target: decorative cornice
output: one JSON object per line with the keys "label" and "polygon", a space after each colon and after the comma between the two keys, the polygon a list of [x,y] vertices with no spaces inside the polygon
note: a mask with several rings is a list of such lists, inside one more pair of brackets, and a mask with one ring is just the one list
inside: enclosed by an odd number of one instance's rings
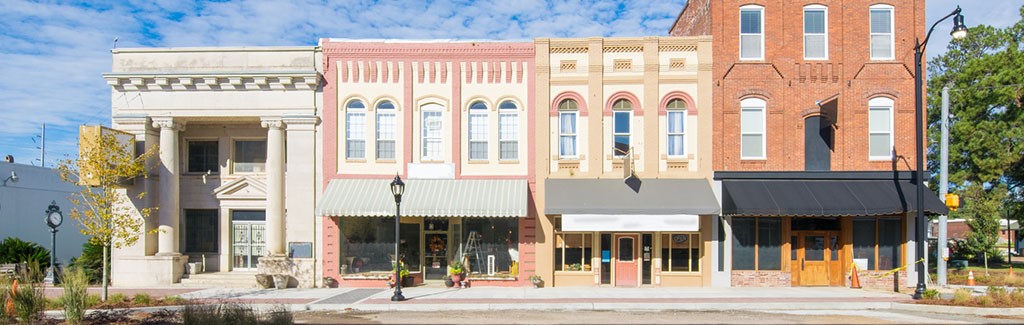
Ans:
{"label": "decorative cornice", "polygon": [[410,43],[354,42],[332,42],[325,44],[322,50],[324,54],[332,56],[342,56],[346,55],[359,56],[369,55],[400,56],[409,56],[415,58],[424,58],[432,55],[437,57],[452,58],[479,57],[493,58],[497,57],[506,58],[535,58],[534,43],[471,42],[459,43]]}
{"label": "decorative cornice", "polygon": [[117,90],[140,91],[175,91],[220,90],[224,91],[237,90],[314,90],[321,84],[322,76],[317,71],[298,71],[294,72],[228,72],[206,73],[106,73],[102,75],[109,86]]}

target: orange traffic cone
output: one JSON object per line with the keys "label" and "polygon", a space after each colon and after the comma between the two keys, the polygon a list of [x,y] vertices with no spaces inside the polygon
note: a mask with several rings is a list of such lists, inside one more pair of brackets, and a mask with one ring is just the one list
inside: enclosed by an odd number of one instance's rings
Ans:
{"label": "orange traffic cone", "polygon": [[858,272],[855,264],[854,264],[852,269],[851,280],[851,288],[856,289],[860,289],[861,287],[859,280]]}
{"label": "orange traffic cone", "polygon": [[975,286],[975,279],[973,273],[973,271],[969,271],[967,282],[967,285],[970,286]]}
{"label": "orange traffic cone", "polygon": [[18,284],[18,280],[16,278],[12,283],[10,295],[8,298],[7,305],[5,306],[6,314],[9,315],[14,315],[15,311],[14,301],[14,297],[17,291]]}

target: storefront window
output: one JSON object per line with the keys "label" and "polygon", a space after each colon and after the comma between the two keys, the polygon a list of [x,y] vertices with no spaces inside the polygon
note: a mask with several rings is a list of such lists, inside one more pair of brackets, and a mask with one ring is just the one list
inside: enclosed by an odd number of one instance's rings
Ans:
{"label": "storefront window", "polygon": [[377,271],[388,272],[392,271],[391,262],[393,258],[395,247],[395,226],[393,218],[353,218],[341,218],[341,239],[342,274],[353,273],[373,272]]}
{"label": "storefront window", "polygon": [[468,266],[473,274],[513,274],[513,265],[517,265],[519,260],[518,243],[518,218],[468,218],[463,220],[462,225],[463,238],[467,243],[475,237],[476,252],[468,251]]}
{"label": "storefront window", "polygon": [[901,266],[901,245],[903,240],[901,221],[897,218],[856,218],[854,222],[853,236],[854,252],[854,261],[866,261],[867,270],[889,270]]}
{"label": "storefront window", "polygon": [[758,256],[758,270],[781,270],[781,218],[758,218],[758,248],[757,252]]}
{"label": "storefront window", "polygon": [[671,234],[662,234],[661,250],[662,268],[662,272],[699,272],[700,253],[700,246],[701,242],[699,233],[675,233]]}
{"label": "storefront window", "polygon": [[556,238],[555,268],[559,271],[587,271],[591,270],[591,258],[593,250],[593,235],[590,233],[557,233]]}
{"label": "storefront window", "polygon": [[732,223],[733,237],[733,270],[781,270],[781,218],[734,217]]}

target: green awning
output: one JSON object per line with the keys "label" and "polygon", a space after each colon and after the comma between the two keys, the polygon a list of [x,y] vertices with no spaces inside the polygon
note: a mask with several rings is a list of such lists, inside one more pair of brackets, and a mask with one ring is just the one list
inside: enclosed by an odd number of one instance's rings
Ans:
{"label": "green awning", "polygon": [[[401,205],[401,216],[422,217],[525,217],[527,213],[527,183],[526,179],[506,180],[477,179],[469,180],[431,179],[405,179],[406,186]],[[317,215],[327,217],[394,217],[396,205],[389,186],[391,179],[337,179],[331,180],[317,209]]]}

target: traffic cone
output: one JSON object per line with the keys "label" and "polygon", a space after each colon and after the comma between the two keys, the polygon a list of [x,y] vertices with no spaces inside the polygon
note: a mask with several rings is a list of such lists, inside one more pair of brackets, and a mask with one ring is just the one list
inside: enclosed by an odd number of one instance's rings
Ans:
{"label": "traffic cone", "polygon": [[858,272],[855,264],[854,264],[852,269],[851,280],[851,288],[854,289],[860,289],[861,287],[859,280]]}
{"label": "traffic cone", "polygon": [[967,282],[967,285],[970,286],[975,286],[975,279],[973,273],[973,271],[969,271]]}
{"label": "traffic cone", "polygon": [[14,315],[15,311],[14,301],[14,297],[17,291],[18,284],[18,280],[16,278],[10,288],[10,295],[8,298],[7,305],[5,306],[6,314],[9,315]]}

